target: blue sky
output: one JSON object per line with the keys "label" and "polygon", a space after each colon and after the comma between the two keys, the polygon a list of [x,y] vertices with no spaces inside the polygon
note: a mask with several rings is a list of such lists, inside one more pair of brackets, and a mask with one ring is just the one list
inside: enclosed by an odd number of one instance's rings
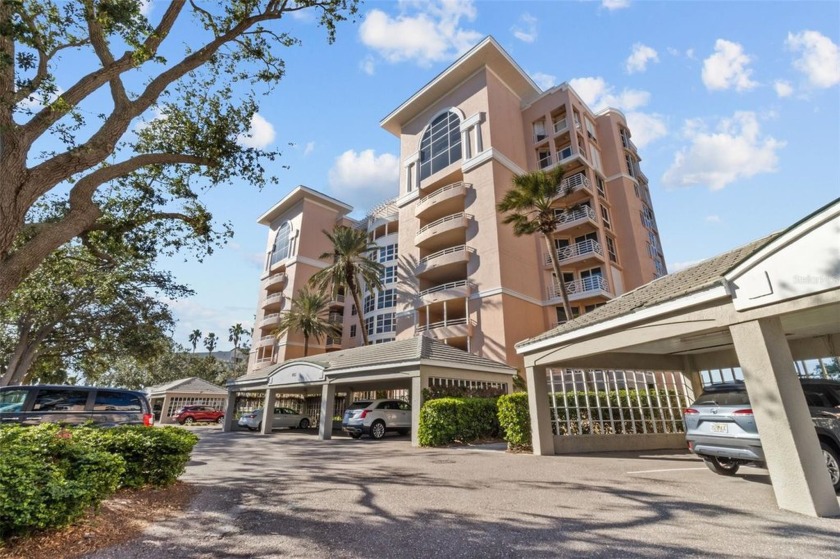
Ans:
{"label": "blue sky", "polygon": [[[180,321],[175,338],[186,345],[188,332],[195,328],[227,338],[227,328],[236,321],[251,326],[258,294],[258,281],[267,232],[255,219],[300,183],[340,198],[362,211],[397,192],[399,140],[378,127],[378,122],[483,37],[492,34],[542,88],[569,81],[595,110],[608,105],[622,109],[627,115],[648,176],[666,259],[671,272],[787,226],[840,195],[840,2],[635,2],[631,1],[505,2],[436,1],[370,2],[362,6],[356,22],[339,26],[336,44],[329,45],[311,17],[299,16],[286,20],[287,29],[302,39],[304,44],[281,53],[286,62],[286,79],[263,101],[253,129],[252,143],[284,152],[271,170],[280,178],[280,185],[260,192],[246,184],[208,191],[205,201],[219,220],[232,222],[236,232],[233,242],[201,264],[176,257],[163,263],[198,292],[193,298],[173,304]],[[161,0],[154,0],[146,6],[153,23],[163,12]]]}

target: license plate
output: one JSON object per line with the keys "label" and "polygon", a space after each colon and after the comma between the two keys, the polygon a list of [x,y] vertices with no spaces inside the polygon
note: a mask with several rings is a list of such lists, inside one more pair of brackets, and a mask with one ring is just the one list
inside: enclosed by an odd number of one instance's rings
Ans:
{"label": "license plate", "polygon": [[715,433],[727,433],[728,431],[728,425],[724,423],[713,423],[711,426],[711,431]]}

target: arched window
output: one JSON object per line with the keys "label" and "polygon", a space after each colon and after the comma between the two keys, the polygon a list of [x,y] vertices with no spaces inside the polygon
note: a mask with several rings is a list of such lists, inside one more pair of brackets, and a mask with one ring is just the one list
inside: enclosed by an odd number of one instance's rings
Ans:
{"label": "arched window", "polygon": [[292,230],[290,222],[285,222],[278,228],[272,250],[271,259],[271,265],[276,263],[289,257],[291,253]]}
{"label": "arched window", "polygon": [[423,136],[420,146],[420,181],[462,158],[460,123],[459,118],[454,112],[450,111],[440,115],[435,118]]}

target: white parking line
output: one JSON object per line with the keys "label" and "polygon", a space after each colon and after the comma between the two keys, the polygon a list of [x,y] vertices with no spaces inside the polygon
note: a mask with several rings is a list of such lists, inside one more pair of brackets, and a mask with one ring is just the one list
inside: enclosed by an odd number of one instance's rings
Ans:
{"label": "white parking line", "polygon": [[657,473],[664,472],[681,471],[704,470],[708,469],[705,467],[694,467],[690,468],[675,468],[665,469],[649,470],[641,471],[627,472],[627,474],[636,474]]}

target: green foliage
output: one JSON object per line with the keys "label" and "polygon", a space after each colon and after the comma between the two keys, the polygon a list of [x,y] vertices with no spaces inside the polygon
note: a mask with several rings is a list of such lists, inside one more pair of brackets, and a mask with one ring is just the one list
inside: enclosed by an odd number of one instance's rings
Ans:
{"label": "green foliage", "polygon": [[[608,396],[606,391],[571,391],[554,393],[554,397],[557,402],[559,415],[555,417],[552,411],[552,424],[556,435],[597,434],[616,434],[654,432],[684,433],[680,396],[675,391],[647,389],[633,390],[610,391]],[[563,408],[565,403],[570,408],[567,414]]]}
{"label": "green foliage", "polygon": [[317,340],[325,336],[341,337],[341,324],[329,321],[329,309],[331,298],[326,294],[311,290],[308,286],[304,286],[295,295],[292,301],[290,310],[282,314],[278,327],[274,333],[278,336],[288,332],[301,334],[304,338],[304,356],[308,355],[309,339],[313,337]]}
{"label": "green foliage", "polygon": [[499,424],[496,412],[496,398],[441,398],[425,402],[420,411],[420,419],[418,429],[418,438],[421,446],[440,446],[455,442],[471,442],[477,440],[496,437],[499,432]]}
{"label": "green foliage", "polygon": [[528,395],[525,391],[501,396],[497,401],[498,419],[504,438],[508,443],[508,449],[527,449],[531,447],[531,428]]}
{"label": "green foliage", "polygon": [[51,424],[35,427],[3,426],[0,431],[0,488],[0,538],[42,529],[64,526],[82,515],[89,507],[94,506],[117,489],[126,466],[125,460],[120,456],[97,448],[75,438],[73,432]]}
{"label": "green foliage", "polygon": [[86,427],[75,430],[74,435],[88,444],[119,456],[126,462],[125,472],[119,481],[122,487],[138,488],[147,485],[163,486],[172,485],[184,471],[193,448],[198,441],[198,437],[194,434],[176,427],[151,428],[140,426],[121,426],[109,429],[101,429],[94,427]]}
{"label": "green foliage", "polygon": [[434,387],[424,388],[422,392],[424,402],[430,400],[442,398],[495,398],[505,393],[505,388],[476,388],[456,386],[436,386]]}

